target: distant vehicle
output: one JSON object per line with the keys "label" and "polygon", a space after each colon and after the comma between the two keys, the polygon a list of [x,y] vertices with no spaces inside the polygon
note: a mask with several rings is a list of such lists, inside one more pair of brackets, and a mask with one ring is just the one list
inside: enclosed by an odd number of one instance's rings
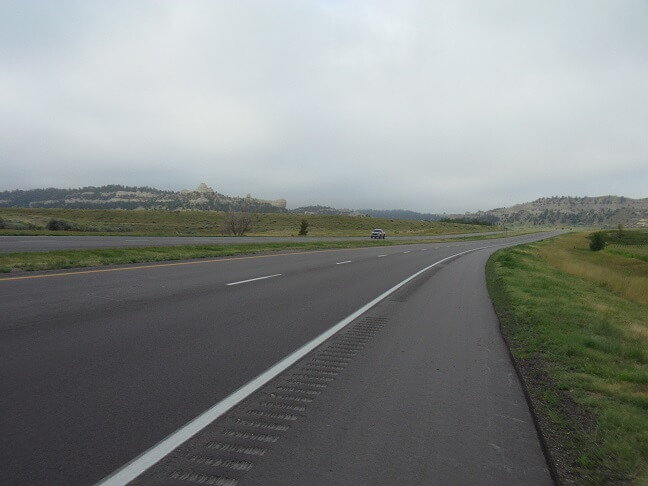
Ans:
{"label": "distant vehicle", "polygon": [[385,233],[382,229],[374,229],[371,234],[370,236],[373,240],[373,238],[381,239],[385,239],[386,234]]}

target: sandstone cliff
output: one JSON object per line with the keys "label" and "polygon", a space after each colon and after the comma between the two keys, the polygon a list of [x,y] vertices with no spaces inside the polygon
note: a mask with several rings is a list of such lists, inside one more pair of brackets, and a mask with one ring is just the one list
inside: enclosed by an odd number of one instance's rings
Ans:
{"label": "sandstone cliff", "polygon": [[89,209],[155,209],[178,210],[247,210],[257,212],[282,212],[286,210],[286,199],[266,200],[254,198],[249,194],[245,197],[233,197],[224,195],[215,191],[203,182],[195,189],[176,192],[160,190],[148,187],[132,187],[117,185],[71,189],[61,189],[51,188],[45,189],[6,191],[0,193],[0,207],[39,207]]}

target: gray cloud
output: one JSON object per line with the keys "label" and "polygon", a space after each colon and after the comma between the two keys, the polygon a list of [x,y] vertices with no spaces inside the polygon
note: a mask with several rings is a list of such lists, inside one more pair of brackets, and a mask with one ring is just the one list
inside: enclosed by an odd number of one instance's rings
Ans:
{"label": "gray cloud", "polygon": [[21,0],[0,2],[0,189],[119,183],[175,189],[194,187],[203,180],[223,193],[287,198],[291,207],[306,204],[454,212],[495,207],[552,195],[622,195],[645,198],[648,179],[648,97],[644,96],[648,81],[647,4],[642,1],[546,1],[368,2],[335,0],[303,1],[113,1],[107,2]]}

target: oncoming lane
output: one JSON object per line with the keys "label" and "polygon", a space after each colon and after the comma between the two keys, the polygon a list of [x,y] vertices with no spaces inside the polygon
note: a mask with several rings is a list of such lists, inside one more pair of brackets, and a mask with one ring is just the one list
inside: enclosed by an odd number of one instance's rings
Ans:
{"label": "oncoming lane", "polygon": [[[222,237],[192,237],[188,236],[180,237],[150,237],[142,236],[138,237],[108,236],[0,236],[0,253],[83,249],[118,248],[161,246],[233,244],[309,241],[317,242],[326,241],[366,241],[369,237],[253,237],[249,236],[237,237],[226,236]],[[421,236],[398,236],[388,235],[389,239],[398,240],[413,239],[443,239],[467,236],[489,235],[503,233],[501,232],[484,232],[482,233],[452,234]]]}

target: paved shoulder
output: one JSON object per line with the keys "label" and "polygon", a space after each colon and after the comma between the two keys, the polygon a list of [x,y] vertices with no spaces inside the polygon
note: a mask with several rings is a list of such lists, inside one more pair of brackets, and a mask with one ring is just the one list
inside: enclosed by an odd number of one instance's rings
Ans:
{"label": "paved shoulder", "polygon": [[360,318],[268,386],[254,394],[141,478],[140,484],[186,484],[190,482],[249,485],[276,484],[288,485],[465,484],[553,484],[528,407],[499,331],[498,323],[485,288],[484,265],[489,252],[480,251],[440,265],[409,284]]}

